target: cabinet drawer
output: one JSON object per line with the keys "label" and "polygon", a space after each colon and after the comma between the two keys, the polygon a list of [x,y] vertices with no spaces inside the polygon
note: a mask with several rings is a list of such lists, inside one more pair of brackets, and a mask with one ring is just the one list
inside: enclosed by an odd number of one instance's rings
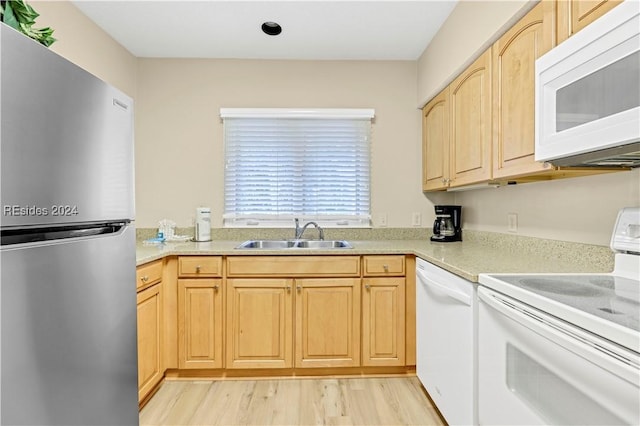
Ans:
{"label": "cabinet drawer", "polygon": [[391,256],[364,256],[363,260],[364,268],[364,276],[400,276],[405,275],[405,257],[402,255],[395,255]]}
{"label": "cabinet drawer", "polygon": [[136,270],[136,288],[139,289],[161,281],[162,277],[163,264],[161,259],[156,261],[139,266]]}
{"label": "cabinet drawer", "polygon": [[313,277],[331,276],[356,277],[360,275],[360,265],[359,256],[229,256],[227,260],[227,273],[228,277],[241,276],[271,276],[294,277],[315,276]]}
{"label": "cabinet drawer", "polygon": [[218,256],[180,256],[178,259],[178,277],[222,277],[222,257]]}

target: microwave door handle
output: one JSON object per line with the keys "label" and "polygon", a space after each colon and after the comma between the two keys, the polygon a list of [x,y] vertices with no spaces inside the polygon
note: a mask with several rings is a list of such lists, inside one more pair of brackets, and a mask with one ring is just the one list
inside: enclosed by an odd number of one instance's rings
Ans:
{"label": "microwave door handle", "polygon": [[416,269],[416,271],[419,281],[428,287],[438,292],[456,300],[466,305],[471,305],[471,296],[465,294],[456,290],[438,283],[434,281],[427,277],[425,273],[421,269]]}
{"label": "microwave door handle", "polygon": [[480,288],[478,292],[478,296],[481,303],[485,303],[488,307],[530,329],[557,344],[584,357],[594,363],[625,378],[637,378],[640,373],[640,357],[632,355],[630,351],[623,353],[608,348],[584,334],[572,330],[561,322],[550,319],[544,318],[538,313],[515,301],[507,300],[488,290]]}

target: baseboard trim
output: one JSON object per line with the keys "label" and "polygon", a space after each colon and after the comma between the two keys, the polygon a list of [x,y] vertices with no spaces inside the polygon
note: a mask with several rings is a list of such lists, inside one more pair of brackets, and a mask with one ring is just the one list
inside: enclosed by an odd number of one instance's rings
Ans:
{"label": "baseboard trim", "polygon": [[285,379],[298,378],[316,378],[320,377],[333,378],[380,377],[378,376],[391,377],[408,377],[415,376],[416,371],[415,366],[402,366],[400,367],[345,367],[323,368],[261,369],[196,369],[192,370],[178,369],[168,369],[165,373],[165,380],[187,380],[200,379],[223,380],[236,380],[247,379],[252,380],[281,378]]}

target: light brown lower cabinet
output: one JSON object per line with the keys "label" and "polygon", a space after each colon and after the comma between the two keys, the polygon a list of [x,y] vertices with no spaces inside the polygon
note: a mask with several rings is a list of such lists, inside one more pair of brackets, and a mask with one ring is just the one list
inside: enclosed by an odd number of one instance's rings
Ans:
{"label": "light brown lower cabinet", "polygon": [[196,279],[178,279],[178,364],[180,369],[210,369],[223,367],[223,357],[222,347],[223,343],[222,280],[218,278],[200,278]]}
{"label": "light brown lower cabinet", "polygon": [[226,368],[291,368],[293,364],[293,330],[292,326],[293,314],[292,292],[293,280],[280,278],[241,278],[227,280]]}
{"label": "light brown lower cabinet", "polygon": [[400,366],[405,365],[405,277],[394,277],[390,278],[363,278],[362,311],[362,354],[363,366]]}
{"label": "light brown lower cabinet", "polygon": [[[139,268],[142,283],[148,283],[138,292],[138,327],[140,399],[146,398],[162,379],[167,367],[174,375],[178,370],[201,369],[271,369],[403,366],[407,360],[404,348],[411,339],[406,336],[406,282],[405,257],[401,255],[377,256],[229,256],[181,256],[167,260],[164,269],[148,264]],[[253,267],[275,263],[279,266],[257,275]],[[164,330],[165,324],[176,324]],[[169,292],[163,296],[162,289]]]}
{"label": "light brown lower cabinet", "polygon": [[227,337],[226,342],[227,368],[274,368],[351,367],[360,365],[360,312],[359,308],[360,294],[360,279],[350,278],[289,279],[284,278],[240,278],[227,280]]}
{"label": "light brown lower cabinet", "polygon": [[312,367],[355,367],[360,365],[360,279],[350,278],[321,278],[317,279],[295,279],[296,291],[296,322],[295,367],[301,368]]}
{"label": "light brown lower cabinet", "polygon": [[138,389],[139,401],[143,400],[147,395],[162,379],[164,374],[163,355],[163,333],[162,284],[158,283],[137,293],[137,334],[138,356]]}

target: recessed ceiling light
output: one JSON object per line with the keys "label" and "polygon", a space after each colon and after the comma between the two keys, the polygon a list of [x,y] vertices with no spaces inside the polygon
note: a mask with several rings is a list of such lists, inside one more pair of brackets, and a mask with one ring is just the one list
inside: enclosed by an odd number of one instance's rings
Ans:
{"label": "recessed ceiling light", "polygon": [[261,27],[263,32],[268,35],[273,36],[279,35],[282,31],[282,27],[278,24],[274,22],[268,21],[269,22],[264,22]]}

